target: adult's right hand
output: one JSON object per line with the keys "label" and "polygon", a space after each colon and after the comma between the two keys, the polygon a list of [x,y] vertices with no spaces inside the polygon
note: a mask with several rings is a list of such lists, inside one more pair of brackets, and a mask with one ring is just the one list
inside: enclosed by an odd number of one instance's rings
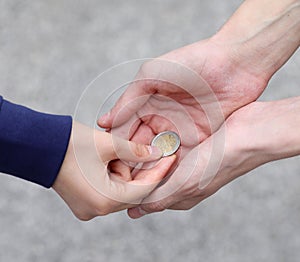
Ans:
{"label": "adult's right hand", "polygon": [[[245,174],[249,171],[265,163],[276,160],[295,156],[300,154],[300,96],[283,100],[268,102],[254,102],[236,111],[230,116],[219,130],[194,149],[183,159],[178,167],[166,183],[152,192],[149,197],[145,198],[139,207],[131,208],[128,211],[129,216],[133,218],[138,218],[149,213],[161,211],[165,209],[187,210],[193,207],[216,192],[225,185],[235,179]],[[214,162],[219,157],[220,151],[218,144],[224,149],[222,159],[214,174],[209,167],[209,162]],[[182,182],[183,173],[191,171],[190,177]],[[169,194],[170,189],[178,187],[178,185],[183,185],[172,194]],[[199,181],[208,181],[206,186],[199,185]],[[222,135],[226,132],[226,138]],[[216,146],[212,145],[216,142]]]}

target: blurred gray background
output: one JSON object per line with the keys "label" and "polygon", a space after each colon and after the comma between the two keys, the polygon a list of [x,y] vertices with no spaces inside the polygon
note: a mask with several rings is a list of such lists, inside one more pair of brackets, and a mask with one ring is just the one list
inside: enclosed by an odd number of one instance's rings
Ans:
{"label": "blurred gray background", "polygon": [[[185,212],[168,211],[134,221],[129,219],[124,212],[86,222],[76,220],[66,206],[54,192],[9,176],[0,175],[0,261],[12,262],[57,261],[87,262],[94,261],[200,261],[225,262],[276,261],[295,262],[300,260],[300,157],[268,164],[233,182],[192,210]],[[76,1],[72,0],[25,1],[21,0],[0,0],[0,94],[14,102],[24,104],[38,110],[61,114],[73,114],[79,97],[89,82],[105,69],[127,60],[148,57],[155,57],[168,51],[210,36],[216,32],[242,1],[238,0],[163,0],[129,0],[125,1],[107,0]],[[299,51],[272,80],[262,99],[267,100],[279,99],[300,94],[300,56]]]}

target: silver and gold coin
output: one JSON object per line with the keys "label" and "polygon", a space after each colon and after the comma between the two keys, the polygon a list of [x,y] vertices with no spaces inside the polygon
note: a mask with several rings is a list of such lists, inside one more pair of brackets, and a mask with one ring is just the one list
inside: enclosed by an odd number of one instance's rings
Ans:
{"label": "silver and gold coin", "polygon": [[151,143],[151,146],[155,146],[159,148],[163,153],[163,157],[169,156],[175,153],[179,149],[180,143],[180,138],[178,134],[172,131],[165,131],[156,135],[153,139]]}

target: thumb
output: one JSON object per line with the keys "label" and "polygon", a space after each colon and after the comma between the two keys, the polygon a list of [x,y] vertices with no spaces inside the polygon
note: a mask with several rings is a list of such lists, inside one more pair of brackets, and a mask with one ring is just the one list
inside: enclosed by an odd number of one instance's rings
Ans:
{"label": "thumb", "polygon": [[158,185],[167,174],[174,163],[177,156],[173,155],[168,157],[164,158],[157,162],[157,163],[153,168],[146,170],[140,170],[139,172],[133,180],[124,184],[123,192],[126,192],[126,194],[124,193],[122,202],[126,204],[125,208],[131,208],[135,207],[141,203],[143,199],[149,195]]}
{"label": "thumb", "polygon": [[112,137],[112,147],[111,145],[112,154],[110,158],[110,160],[116,159],[120,159],[126,161],[134,162],[136,163],[143,162],[147,162],[157,160],[161,158],[163,154],[161,150],[158,147],[141,144],[138,144],[134,142],[125,140],[121,138],[113,136]]}

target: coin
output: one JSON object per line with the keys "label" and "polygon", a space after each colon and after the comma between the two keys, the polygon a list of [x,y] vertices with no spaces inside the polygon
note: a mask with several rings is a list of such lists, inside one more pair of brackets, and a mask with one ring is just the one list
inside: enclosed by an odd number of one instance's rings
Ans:
{"label": "coin", "polygon": [[179,149],[180,143],[180,139],[177,133],[176,133],[172,131],[165,131],[156,135],[153,139],[151,143],[151,146],[155,146],[159,148],[163,153],[163,157],[172,155],[173,154]]}

